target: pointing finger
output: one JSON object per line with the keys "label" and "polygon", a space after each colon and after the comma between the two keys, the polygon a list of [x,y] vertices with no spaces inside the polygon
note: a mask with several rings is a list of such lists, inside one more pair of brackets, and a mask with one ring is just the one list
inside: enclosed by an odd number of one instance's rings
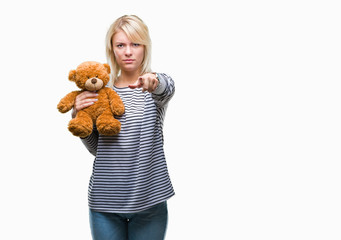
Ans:
{"label": "pointing finger", "polygon": [[142,77],[138,77],[140,78],[133,84],[128,85],[129,88],[133,89],[137,88],[141,88],[144,84],[143,78]]}

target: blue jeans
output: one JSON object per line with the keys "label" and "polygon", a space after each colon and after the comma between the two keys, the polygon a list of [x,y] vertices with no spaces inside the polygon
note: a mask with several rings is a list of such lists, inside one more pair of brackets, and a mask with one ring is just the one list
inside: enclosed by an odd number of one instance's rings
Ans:
{"label": "blue jeans", "polygon": [[163,240],[166,232],[168,217],[167,203],[163,202],[141,212],[125,214],[117,213],[109,213],[97,212],[90,209],[89,213],[90,219],[90,226],[93,240]]}

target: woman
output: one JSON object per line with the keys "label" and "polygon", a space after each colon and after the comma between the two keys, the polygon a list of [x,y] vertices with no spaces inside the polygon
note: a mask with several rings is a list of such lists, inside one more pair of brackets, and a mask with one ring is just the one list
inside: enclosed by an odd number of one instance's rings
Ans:
{"label": "woman", "polygon": [[[125,106],[125,113],[117,118],[121,123],[121,132],[115,136],[101,136],[95,129],[90,136],[81,140],[87,148],[95,157],[92,175],[90,179],[89,191],[90,225],[93,239],[98,240],[112,239],[149,240],[164,239],[168,217],[166,201],[175,194],[169,177],[163,147],[163,122],[167,105],[175,92],[174,82],[168,75],[160,73],[152,73],[150,65],[151,57],[151,43],[147,26],[135,15],[119,17],[109,28],[106,38],[106,51],[108,62],[112,70],[110,86],[120,95]],[[84,92],[77,97],[73,113],[74,117],[79,110],[91,105],[96,101],[96,93],[90,92]]]}

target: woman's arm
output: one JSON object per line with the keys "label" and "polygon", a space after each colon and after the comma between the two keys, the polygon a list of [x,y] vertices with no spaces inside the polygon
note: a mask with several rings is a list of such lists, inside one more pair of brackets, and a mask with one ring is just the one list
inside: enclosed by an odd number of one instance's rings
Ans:
{"label": "woman's arm", "polygon": [[88,150],[92,155],[96,156],[97,150],[98,139],[98,135],[99,135],[95,125],[94,126],[93,131],[88,137],[84,138],[80,138],[82,142]]}
{"label": "woman's arm", "polygon": [[172,78],[168,75],[164,73],[157,73],[158,78],[159,82],[158,87],[152,92],[152,96],[155,102],[158,107],[162,107],[166,105],[173,96],[175,92],[175,84]]}
{"label": "woman's arm", "polygon": [[162,73],[147,73],[141,76],[140,76],[138,80],[133,84],[129,85],[129,87],[133,89],[138,88],[142,88],[142,92],[147,91],[151,93],[153,98],[155,102],[158,107],[162,107],[165,106],[175,93],[175,86],[174,82],[171,77],[166,74]]}
{"label": "woman's arm", "polygon": [[[72,114],[72,118],[76,117],[78,111],[91,105],[96,101],[97,101],[97,94],[93,92],[85,91],[84,91],[76,97],[75,104],[73,108]],[[85,138],[81,138],[82,143],[83,143],[90,153],[96,156],[97,151],[98,135],[99,135],[95,125],[94,124],[92,133],[87,137]]]}

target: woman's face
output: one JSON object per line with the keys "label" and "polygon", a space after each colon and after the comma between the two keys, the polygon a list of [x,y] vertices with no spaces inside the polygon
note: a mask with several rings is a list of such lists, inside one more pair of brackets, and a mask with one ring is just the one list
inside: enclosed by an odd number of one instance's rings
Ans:
{"label": "woman's face", "polygon": [[124,31],[118,31],[113,37],[113,49],[116,60],[122,71],[132,72],[133,71],[140,71],[141,69],[141,64],[144,58],[144,45],[139,44],[137,43],[131,42],[127,36]]}

